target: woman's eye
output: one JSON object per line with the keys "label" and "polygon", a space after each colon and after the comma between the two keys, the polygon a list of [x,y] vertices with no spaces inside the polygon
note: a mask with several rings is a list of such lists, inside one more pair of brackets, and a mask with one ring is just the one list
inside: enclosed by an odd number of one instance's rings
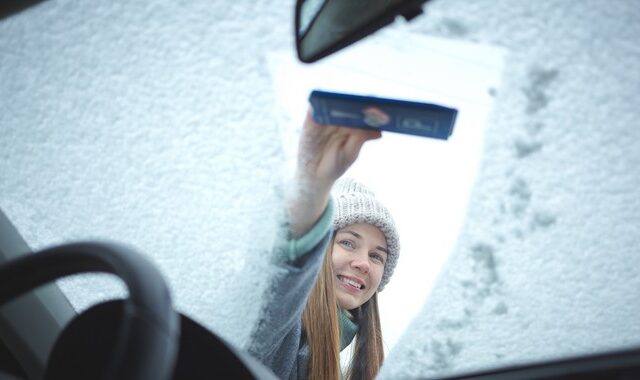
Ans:
{"label": "woman's eye", "polygon": [[353,249],[354,247],[354,245],[352,241],[348,240],[342,240],[338,243],[341,245],[347,248]]}
{"label": "woman's eye", "polygon": [[384,264],[384,259],[381,254],[375,253],[373,253],[370,255],[373,260],[378,262],[382,264]]}

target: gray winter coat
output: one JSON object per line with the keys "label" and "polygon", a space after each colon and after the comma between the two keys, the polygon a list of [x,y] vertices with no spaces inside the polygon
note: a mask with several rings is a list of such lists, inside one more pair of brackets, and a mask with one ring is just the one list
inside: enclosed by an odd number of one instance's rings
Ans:
{"label": "gray winter coat", "polygon": [[[323,261],[324,256],[332,234],[333,203],[331,200],[322,217],[308,233],[300,239],[286,242],[276,249],[277,263],[279,270],[272,282],[266,296],[272,301],[265,304],[257,325],[253,332],[249,351],[271,369],[281,379],[297,380],[307,378],[309,355],[309,346],[306,341],[302,324],[302,313]],[[357,325],[350,321],[342,311],[340,315],[341,333],[341,349],[345,348],[351,341],[357,331]]]}

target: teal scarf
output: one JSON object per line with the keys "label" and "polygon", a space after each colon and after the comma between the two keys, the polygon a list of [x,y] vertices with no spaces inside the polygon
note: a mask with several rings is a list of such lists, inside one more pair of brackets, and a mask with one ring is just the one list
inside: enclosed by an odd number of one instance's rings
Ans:
{"label": "teal scarf", "polygon": [[340,349],[341,351],[349,345],[352,341],[358,331],[358,325],[354,321],[350,319],[346,311],[342,309],[339,309],[340,336],[340,342],[341,340]]}

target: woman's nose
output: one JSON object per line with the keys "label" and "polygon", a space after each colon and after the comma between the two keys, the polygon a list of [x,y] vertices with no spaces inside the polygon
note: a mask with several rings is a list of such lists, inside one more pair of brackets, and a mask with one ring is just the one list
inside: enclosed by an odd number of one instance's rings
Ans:
{"label": "woman's nose", "polygon": [[352,266],[360,271],[364,273],[368,273],[369,269],[368,253],[359,253],[356,255],[354,255],[352,262]]}

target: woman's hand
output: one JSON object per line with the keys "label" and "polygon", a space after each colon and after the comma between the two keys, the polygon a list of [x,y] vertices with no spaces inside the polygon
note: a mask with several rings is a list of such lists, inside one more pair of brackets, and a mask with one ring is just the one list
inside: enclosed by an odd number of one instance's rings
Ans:
{"label": "woman's hand", "polygon": [[299,146],[298,161],[298,179],[310,181],[315,185],[330,189],[334,182],[347,171],[347,170],[355,161],[363,144],[367,141],[381,137],[381,131],[360,129],[317,124],[313,119],[310,110],[306,117]]}
{"label": "woman's hand", "polygon": [[290,221],[292,237],[296,238],[305,234],[317,221],[326,207],[331,189],[335,181],[346,172],[349,167],[355,162],[362,146],[366,141],[381,137],[381,132],[376,130],[368,130],[316,124],[309,110],[305,120],[299,146],[298,159],[298,165],[296,177],[298,188],[295,195],[290,203]]}

